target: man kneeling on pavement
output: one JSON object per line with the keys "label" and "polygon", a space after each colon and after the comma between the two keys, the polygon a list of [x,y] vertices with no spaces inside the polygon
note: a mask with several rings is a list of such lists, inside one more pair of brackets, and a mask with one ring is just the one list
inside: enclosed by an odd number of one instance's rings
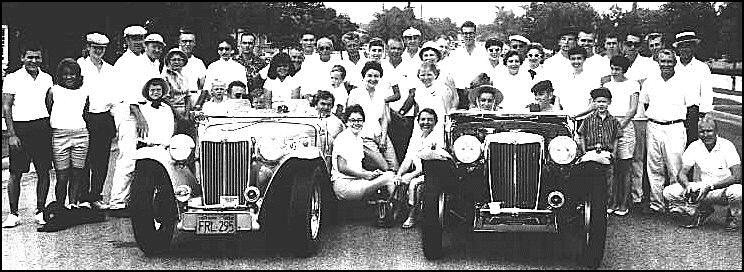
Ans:
{"label": "man kneeling on pavement", "polygon": [[[689,145],[682,157],[682,167],[678,175],[678,183],[670,185],[664,188],[663,195],[669,205],[669,212],[673,214],[691,216],[691,222],[683,227],[690,228],[695,228],[704,224],[706,220],[714,211],[712,205],[728,205],[726,220],[726,231],[741,231],[742,212],[742,202],[741,167],[740,158],[734,145],[728,140],[718,136],[718,127],[712,118],[708,116],[698,122],[699,139]],[[700,181],[689,181],[687,174],[693,167],[700,170]]]}

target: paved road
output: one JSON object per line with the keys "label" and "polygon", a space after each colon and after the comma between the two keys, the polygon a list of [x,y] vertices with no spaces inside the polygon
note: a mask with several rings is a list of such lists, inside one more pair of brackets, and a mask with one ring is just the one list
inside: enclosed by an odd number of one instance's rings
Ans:
{"label": "paved road", "polygon": [[[177,235],[173,250],[164,256],[146,258],[137,247],[127,218],[109,218],[104,222],[80,226],[54,233],[39,233],[30,219],[33,199],[22,198],[23,225],[2,231],[2,269],[321,269],[582,269],[565,256],[565,244],[551,236],[540,234],[512,234],[467,236],[450,234],[445,238],[446,256],[440,261],[426,261],[420,248],[420,229],[405,230],[398,228],[380,229],[373,226],[372,209],[362,204],[349,204],[340,210],[343,221],[331,229],[324,238],[319,255],[308,258],[297,258],[264,252],[265,240],[261,234],[244,235],[235,239],[209,240],[190,234]],[[717,210],[710,223],[701,229],[689,230],[677,227],[678,222],[671,218],[658,218],[632,213],[626,217],[610,217],[606,252],[602,269],[742,269],[742,234],[723,231],[723,210]],[[33,178],[24,178],[23,191],[28,193],[33,187]],[[3,218],[8,215],[7,201],[3,202]]]}

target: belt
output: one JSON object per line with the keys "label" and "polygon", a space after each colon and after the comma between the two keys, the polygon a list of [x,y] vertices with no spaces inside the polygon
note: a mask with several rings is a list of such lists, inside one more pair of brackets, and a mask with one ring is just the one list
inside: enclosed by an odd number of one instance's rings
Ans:
{"label": "belt", "polygon": [[598,152],[603,151],[607,151],[612,152],[614,151],[610,148],[606,148],[608,147],[601,146],[601,144],[596,144],[598,145],[594,145],[588,146],[586,147],[586,151],[594,151],[596,150]]}
{"label": "belt", "polygon": [[655,120],[651,118],[648,118],[648,120],[654,123],[661,125],[670,125],[672,124],[684,122],[684,120],[682,119],[677,120],[667,121],[664,122]]}

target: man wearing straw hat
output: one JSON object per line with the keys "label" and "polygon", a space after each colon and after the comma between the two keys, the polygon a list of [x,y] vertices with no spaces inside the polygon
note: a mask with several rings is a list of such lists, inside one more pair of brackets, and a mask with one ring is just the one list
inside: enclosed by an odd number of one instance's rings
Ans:
{"label": "man wearing straw hat", "polygon": [[679,56],[679,60],[675,68],[675,72],[680,74],[688,82],[686,91],[690,92],[690,96],[693,100],[688,106],[686,120],[684,123],[687,130],[687,145],[697,140],[697,126],[698,120],[713,109],[713,104],[712,77],[710,69],[707,64],[699,60],[694,56],[701,39],[692,31],[682,31],[675,35],[675,41],[672,45],[676,50]]}

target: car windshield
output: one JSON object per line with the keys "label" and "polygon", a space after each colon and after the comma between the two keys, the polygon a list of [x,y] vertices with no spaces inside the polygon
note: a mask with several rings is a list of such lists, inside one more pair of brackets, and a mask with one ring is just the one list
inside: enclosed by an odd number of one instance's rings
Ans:
{"label": "car windshield", "polygon": [[309,101],[305,99],[292,99],[288,101],[277,102],[273,103],[271,108],[255,108],[251,106],[251,102],[246,99],[229,99],[213,107],[207,108],[206,106],[201,112],[204,116],[213,117],[263,117],[267,118],[276,117],[318,117],[317,110],[309,105]]}

